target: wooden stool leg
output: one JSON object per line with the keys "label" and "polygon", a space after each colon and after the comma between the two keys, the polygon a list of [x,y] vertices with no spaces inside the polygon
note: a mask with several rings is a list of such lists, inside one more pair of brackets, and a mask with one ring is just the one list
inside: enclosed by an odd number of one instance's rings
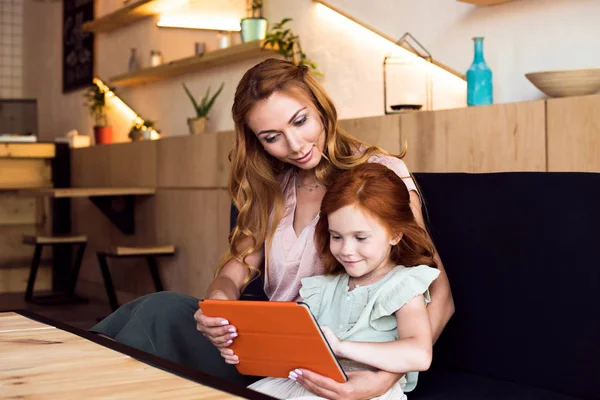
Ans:
{"label": "wooden stool leg", "polygon": [[152,256],[147,256],[147,261],[150,271],[155,287],[156,291],[159,292],[164,290],[160,276],[155,258]]}
{"label": "wooden stool leg", "polygon": [[79,273],[87,243],[85,241],[79,245],[71,274],[71,280],[68,295],[70,296],[74,296]]}
{"label": "wooden stool leg", "polygon": [[34,286],[38,269],[41,259],[43,245],[39,244],[35,245],[34,255],[32,261],[28,282],[25,295],[25,301],[30,302],[32,299]]}
{"label": "wooden stool leg", "polygon": [[100,266],[107,294],[111,308],[115,312],[119,306],[117,300],[115,291],[110,273],[107,262],[106,256],[102,254],[97,254],[98,261]]}

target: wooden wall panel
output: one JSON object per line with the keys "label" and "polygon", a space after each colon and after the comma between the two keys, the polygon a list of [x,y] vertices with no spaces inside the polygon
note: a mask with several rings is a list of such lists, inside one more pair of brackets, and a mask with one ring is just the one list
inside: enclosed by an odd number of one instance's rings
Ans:
{"label": "wooden wall panel", "polygon": [[[0,292],[17,292],[25,290],[28,275],[34,250],[33,246],[22,245],[22,238],[24,234],[34,234],[40,232],[44,232],[47,227],[47,215],[41,204],[45,199],[18,196],[11,192],[0,192]],[[49,275],[46,270],[39,278],[39,288],[47,289],[50,284]],[[42,268],[47,268],[51,262],[51,253],[49,249],[42,253]],[[36,288],[38,284],[36,279]]]}
{"label": "wooden wall panel", "polygon": [[[72,216],[72,231],[77,234],[85,234],[89,240],[85,251],[77,287],[77,291],[86,297],[87,293],[83,292],[80,286],[80,281],[102,282],[102,278],[96,256],[96,251],[110,245],[110,222],[88,198],[76,198],[71,200]],[[101,299],[106,300],[105,294]]]}
{"label": "wooden wall panel", "polygon": [[19,189],[37,187],[52,187],[51,174],[51,161],[46,159],[16,159],[0,158],[0,189]]}
{"label": "wooden wall panel", "polygon": [[55,145],[52,143],[0,143],[0,158],[32,158],[36,159],[45,158],[55,158]]}
{"label": "wooden wall panel", "polygon": [[600,95],[550,99],[547,102],[548,165],[548,171],[575,171],[600,172]]}
{"label": "wooden wall panel", "polygon": [[363,118],[342,120],[338,122],[342,128],[352,135],[369,144],[378,146],[394,154],[399,154],[401,150],[400,135],[400,116],[396,114],[391,115]]}
{"label": "wooden wall panel", "polygon": [[165,286],[170,290],[174,290],[198,297],[203,297],[207,288],[211,281],[218,262],[222,254],[223,246],[227,239],[225,230],[218,228],[228,225],[229,213],[223,215],[215,210],[224,210],[223,205],[219,206],[219,201],[223,199],[223,190],[197,190],[165,189],[157,193],[157,225],[158,242],[163,243],[174,243],[178,249],[175,258],[165,258],[161,264]]}
{"label": "wooden wall panel", "polygon": [[9,192],[0,193],[0,225],[36,224],[42,222],[42,218],[41,209],[38,205],[38,199],[34,197],[26,197],[18,196]]}
{"label": "wooden wall panel", "polygon": [[109,182],[111,186],[146,187],[156,187],[157,147],[157,141],[138,141],[131,143],[120,143],[109,146]]}
{"label": "wooden wall panel", "polygon": [[74,187],[103,187],[109,185],[109,150],[112,145],[101,145],[75,149],[71,151],[71,185]]}
{"label": "wooden wall panel", "polygon": [[[24,293],[26,289],[30,270],[29,265],[17,268],[0,269],[0,293]],[[41,291],[47,291],[51,289],[52,273],[52,268],[48,265],[40,265],[36,278],[34,289],[34,293]]]}
{"label": "wooden wall panel", "polygon": [[533,101],[529,102],[502,104],[449,110],[417,112],[402,114],[400,119],[401,139],[408,142],[408,153],[405,160],[412,172],[489,172],[512,171],[544,171],[546,166],[545,147],[545,101]]}
{"label": "wooden wall panel", "polygon": [[158,144],[158,186],[165,188],[185,187],[190,188],[226,188],[228,184],[229,165],[228,154],[233,145],[234,132],[220,132],[216,133],[208,133],[201,135],[173,137],[160,140]]}

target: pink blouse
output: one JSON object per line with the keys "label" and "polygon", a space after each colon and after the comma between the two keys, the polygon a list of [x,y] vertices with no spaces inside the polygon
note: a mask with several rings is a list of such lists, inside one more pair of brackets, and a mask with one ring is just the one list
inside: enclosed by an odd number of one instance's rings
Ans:
{"label": "pink blouse", "polygon": [[[319,214],[301,231],[300,235],[296,235],[293,226],[296,202],[296,175],[292,167],[282,178],[282,189],[284,193],[285,211],[273,238],[272,244],[265,263],[266,267],[264,287],[265,292],[272,301],[300,301],[299,292],[302,278],[324,274],[324,268],[314,244],[314,238],[315,228],[319,218]],[[375,162],[384,165],[396,173],[406,185],[409,191],[417,189],[404,162],[400,159],[384,155],[374,155],[369,158],[367,162]]]}

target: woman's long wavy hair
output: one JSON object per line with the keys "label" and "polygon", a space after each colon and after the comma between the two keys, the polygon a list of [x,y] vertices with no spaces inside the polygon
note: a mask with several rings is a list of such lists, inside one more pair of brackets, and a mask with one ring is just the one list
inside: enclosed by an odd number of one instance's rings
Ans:
{"label": "woman's long wavy hair", "polygon": [[320,211],[320,217],[315,230],[315,242],[317,249],[323,260],[326,274],[337,274],[345,271],[342,265],[335,259],[330,250],[330,235],[328,221],[328,215],[346,206],[351,205],[372,216],[386,227],[391,237],[396,237],[402,233],[401,241],[391,247],[390,258],[394,263],[405,266],[428,265],[437,269],[437,264],[434,258],[435,248],[428,234],[416,221],[410,205],[410,197],[408,189],[402,180],[393,171],[378,163],[365,163],[341,174],[329,187],[322,201]]}
{"label": "woman's long wavy hair", "polygon": [[264,246],[268,249],[283,213],[284,205],[282,188],[278,176],[290,168],[297,168],[273,157],[266,152],[256,136],[247,124],[248,115],[257,103],[267,99],[275,92],[281,92],[305,102],[309,100],[319,113],[325,136],[325,144],[322,158],[316,169],[317,180],[327,187],[340,171],[349,169],[364,162],[375,153],[389,154],[378,147],[368,145],[346,133],[338,125],[337,111],[332,101],[318,82],[310,75],[308,67],[277,59],[268,59],[253,67],[246,72],[237,86],[232,111],[235,128],[235,142],[229,157],[231,164],[231,170],[229,182],[229,192],[239,213],[236,226],[230,235],[230,245],[216,272],[217,276],[226,263],[232,260],[237,260],[248,268],[247,284],[255,268],[246,263],[246,257]]}

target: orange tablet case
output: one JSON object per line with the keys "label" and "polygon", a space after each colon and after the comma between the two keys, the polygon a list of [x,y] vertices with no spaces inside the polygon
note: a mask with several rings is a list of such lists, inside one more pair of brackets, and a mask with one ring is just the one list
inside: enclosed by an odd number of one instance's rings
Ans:
{"label": "orange tablet case", "polygon": [[237,328],[239,336],[234,339],[230,347],[239,358],[239,362],[236,366],[239,372],[246,375],[278,377],[287,378],[290,372],[296,368],[304,368],[331,378],[338,382],[344,382],[348,379],[329,346],[308,306],[300,302],[205,300],[204,300],[198,303],[205,315],[227,319],[229,323]]}

